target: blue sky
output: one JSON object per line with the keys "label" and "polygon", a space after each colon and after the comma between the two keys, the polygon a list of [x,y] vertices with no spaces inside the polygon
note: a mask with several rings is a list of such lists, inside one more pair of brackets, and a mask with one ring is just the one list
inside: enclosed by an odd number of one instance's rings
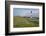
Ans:
{"label": "blue sky", "polygon": [[[28,14],[29,16],[30,14],[31,13],[33,17],[34,16],[39,16],[39,9],[27,8],[14,8],[13,11],[13,16],[24,16]],[[32,11],[32,14],[31,12]]]}

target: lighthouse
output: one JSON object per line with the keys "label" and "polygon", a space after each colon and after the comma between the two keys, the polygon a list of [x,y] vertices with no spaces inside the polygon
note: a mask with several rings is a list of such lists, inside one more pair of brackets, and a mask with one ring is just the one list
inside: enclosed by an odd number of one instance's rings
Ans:
{"label": "lighthouse", "polygon": [[30,12],[31,14],[31,19],[32,17],[32,11]]}

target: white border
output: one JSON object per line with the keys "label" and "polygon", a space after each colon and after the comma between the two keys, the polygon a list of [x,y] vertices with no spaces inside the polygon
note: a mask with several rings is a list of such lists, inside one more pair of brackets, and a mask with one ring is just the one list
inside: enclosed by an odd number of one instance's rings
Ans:
{"label": "white border", "polygon": [[[10,5],[10,32],[21,32],[32,31],[40,31],[38,30],[42,31],[42,6],[34,6],[30,5],[32,6],[28,5],[30,6],[24,5]],[[20,28],[13,28],[13,8],[32,8],[39,9],[39,27],[32,27]]]}

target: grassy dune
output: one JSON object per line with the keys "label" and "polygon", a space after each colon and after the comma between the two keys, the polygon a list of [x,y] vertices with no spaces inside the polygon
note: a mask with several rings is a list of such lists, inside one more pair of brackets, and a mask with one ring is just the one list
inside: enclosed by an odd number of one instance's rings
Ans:
{"label": "grassy dune", "polygon": [[37,19],[26,18],[14,16],[13,19],[14,24],[13,22],[14,25],[12,26],[17,27],[38,27],[39,25],[39,20]]}

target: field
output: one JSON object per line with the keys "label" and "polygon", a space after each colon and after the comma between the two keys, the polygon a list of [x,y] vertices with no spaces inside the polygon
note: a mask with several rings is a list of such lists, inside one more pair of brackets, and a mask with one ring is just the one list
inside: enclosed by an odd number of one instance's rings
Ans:
{"label": "field", "polygon": [[12,26],[17,27],[38,27],[39,25],[39,19],[35,18],[37,19],[27,18],[17,16],[13,16],[13,20],[14,24],[13,22],[14,25]]}

